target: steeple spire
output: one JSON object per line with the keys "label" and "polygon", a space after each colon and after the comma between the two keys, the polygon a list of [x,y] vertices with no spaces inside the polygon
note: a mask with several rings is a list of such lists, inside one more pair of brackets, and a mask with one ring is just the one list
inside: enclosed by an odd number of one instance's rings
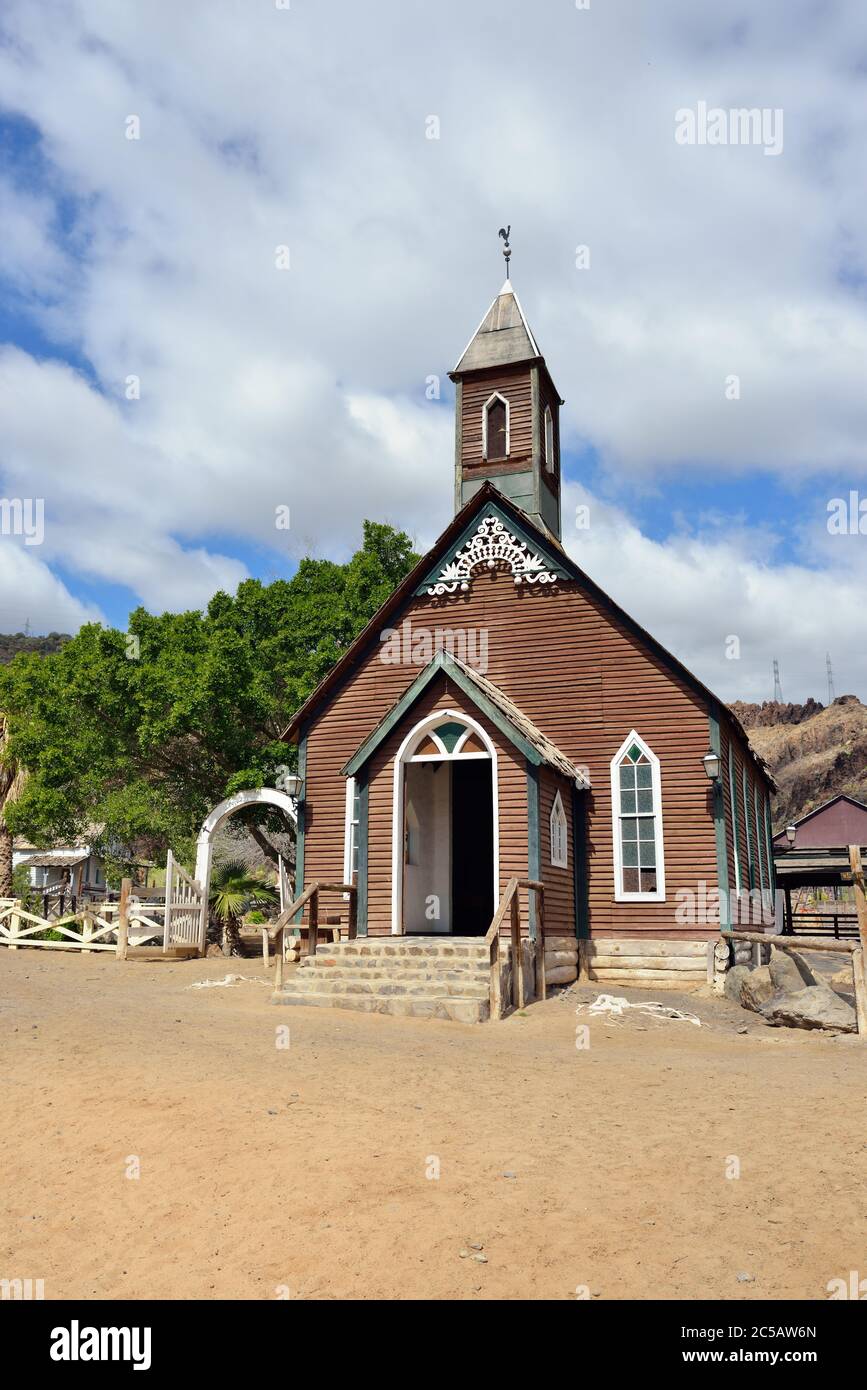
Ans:
{"label": "steeple spire", "polygon": [[560,465],[559,410],[561,401],[509,277],[510,227],[500,229],[508,276],[450,375],[456,389],[455,510],[459,510],[487,479],[527,513],[535,524],[560,539]]}

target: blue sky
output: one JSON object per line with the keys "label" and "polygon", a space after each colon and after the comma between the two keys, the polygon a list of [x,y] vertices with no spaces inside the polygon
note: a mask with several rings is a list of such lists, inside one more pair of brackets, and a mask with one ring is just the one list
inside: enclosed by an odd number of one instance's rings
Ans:
{"label": "blue sky", "polygon": [[[426,547],[450,517],[453,391],[446,375],[503,280],[497,227],[512,222],[513,282],[562,395],[566,517],[579,502],[590,505],[591,529],[563,539],[591,575],[726,698],[768,698],[775,655],[790,699],[823,694],[825,649],[831,649],[839,691],[867,691],[867,658],[850,636],[863,620],[867,536],[829,536],[828,501],[866,490],[867,214],[862,194],[867,127],[867,24],[858,3],[734,2],[721,13],[680,0],[656,8],[628,0],[578,7],[551,0],[542,26],[530,0],[440,5],[435,25],[424,6],[293,0],[292,7],[154,3],[144,13],[105,0],[6,2],[0,22],[0,481],[4,497],[44,497],[47,528],[41,546],[0,535],[0,629],[73,630],[89,619],[124,625],[130,608],[195,608],[246,576],[290,575],[300,553],[346,556],[358,544],[363,517],[390,520]],[[682,114],[704,106],[726,117],[722,143],[679,143]],[[779,121],[779,148],[769,149],[760,120],[751,141],[735,141],[726,113],[743,107]],[[291,506],[292,532],[275,531],[275,509]],[[425,398],[428,376],[441,378],[440,400]],[[737,662],[723,656],[730,634],[741,640]]]}

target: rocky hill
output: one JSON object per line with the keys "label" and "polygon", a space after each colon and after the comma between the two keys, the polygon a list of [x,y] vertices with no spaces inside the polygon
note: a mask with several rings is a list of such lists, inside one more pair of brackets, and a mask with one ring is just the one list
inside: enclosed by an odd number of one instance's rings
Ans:
{"label": "rocky hill", "polygon": [[746,729],[753,747],[769,766],[781,789],[773,802],[773,820],[775,830],[798,818],[839,793],[846,793],[867,803],[867,709],[855,695],[843,695],[826,707],[811,698],[803,705],[767,702],[760,705],[735,702],[730,707]]}
{"label": "rocky hill", "polygon": [[69,634],[52,633],[46,635],[30,636],[22,633],[10,634],[0,634],[0,664],[8,664],[20,652],[35,652],[41,655],[45,655],[58,651],[70,638]]}

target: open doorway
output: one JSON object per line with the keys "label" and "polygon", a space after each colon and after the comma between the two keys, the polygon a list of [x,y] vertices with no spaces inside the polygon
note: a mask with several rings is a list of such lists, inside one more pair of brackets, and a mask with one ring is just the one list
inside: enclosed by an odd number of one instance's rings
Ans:
{"label": "open doorway", "polygon": [[493,898],[493,814],[491,762],[478,760],[451,763],[452,783],[452,931],[461,936],[484,935],[491,923],[495,910]]}
{"label": "open doorway", "polygon": [[402,861],[395,866],[400,876],[397,900],[397,930],[417,934],[484,935],[495,913],[496,853],[496,761],[494,751],[482,729],[450,710],[427,721],[408,738],[398,762],[399,791],[395,809],[401,823],[398,829]]}

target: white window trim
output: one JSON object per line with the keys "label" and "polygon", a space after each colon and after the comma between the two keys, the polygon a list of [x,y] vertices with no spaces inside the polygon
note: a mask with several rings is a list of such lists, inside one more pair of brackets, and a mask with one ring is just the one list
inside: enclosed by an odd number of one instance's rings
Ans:
{"label": "white window trim", "polygon": [[546,470],[553,473],[555,469],[555,441],[553,413],[549,405],[546,405],[544,415],[545,445],[545,464]]}
{"label": "white window trim", "polygon": [[505,406],[506,418],[506,449],[505,458],[510,455],[510,405],[508,399],[496,391],[484,402],[482,418],[482,427],[483,459],[488,460],[488,416],[489,408],[494,401],[499,401]]}
{"label": "white window trim", "polygon": [[[348,884],[352,883],[352,833],[355,790],[355,777],[348,777],[346,787],[345,818],[344,872],[344,883]],[[345,893],[344,898],[349,896]]]}
{"label": "white window trim", "polygon": [[[611,762],[612,828],[614,867],[615,902],[642,902],[665,901],[664,836],[660,765],[659,758],[633,728],[621,745]],[[625,892],[623,886],[622,849],[620,831],[620,798],[619,765],[627,750],[634,742],[647,758],[651,766],[651,779],[653,792],[657,887],[654,892]]]}
{"label": "white window trim", "polygon": [[[567,869],[568,865],[568,825],[560,791],[557,789],[549,818],[549,840],[550,862],[552,866]],[[555,824],[557,828],[556,839],[558,843],[562,840],[562,852],[555,853]]]}

